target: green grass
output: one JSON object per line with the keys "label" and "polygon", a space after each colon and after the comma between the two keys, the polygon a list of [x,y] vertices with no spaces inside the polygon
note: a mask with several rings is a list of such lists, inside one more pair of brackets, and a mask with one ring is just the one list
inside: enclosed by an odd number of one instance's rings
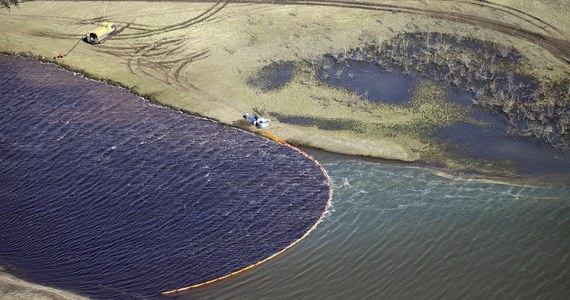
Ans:
{"label": "green grass", "polygon": [[[99,20],[115,22],[121,31],[98,47],[81,44],[66,58],[57,62],[73,70],[121,85],[160,104],[236,126],[244,112],[255,110],[319,119],[323,122],[343,122],[342,130],[329,130],[274,122],[270,129],[276,135],[295,144],[315,147],[341,153],[410,161],[429,158],[436,143],[426,138],[430,128],[447,125],[466,118],[458,107],[445,102],[443,89],[427,81],[416,91],[411,106],[399,106],[370,103],[347,91],[323,85],[316,80],[311,64],[327,53],[342,53],[357,47],[375,43],[379,47],[396,36],[408,32],[438,32],[472,38],[518,49],[525,59],[521,69],[534,76],[557,82],[570,73],[570,67],[537,45],[480,27],[417,15],[332,7],[261,4],[230,4],[167,2],[96,2],[35,1],[23,3],[10,11],[0,10],[0,52],[24,53],[50,60],[59,53],[66,53],[83,34],[96,25]],[[444,1],[368,1],[372,3],[401,5],[444,11],[458,11],[475,16],[480,16],[515,24],[538,32],[543,30],[529,22],[488,8]],[[248,85],[247,81],[264,66],[277,61],[295,61],[302,65],[290,84],[277,91],[264,93]],[[532,13],[554,25],[564,33],[570,30],[567,10],[560,10],[562,1],[554,1],[538,6],[532,1],[498,1]],[[193,20],[191,26],[176,26]],[[143,34],[146,29],[154,30],[154,34]],[[255,132],[256,128],[242,127]]]}

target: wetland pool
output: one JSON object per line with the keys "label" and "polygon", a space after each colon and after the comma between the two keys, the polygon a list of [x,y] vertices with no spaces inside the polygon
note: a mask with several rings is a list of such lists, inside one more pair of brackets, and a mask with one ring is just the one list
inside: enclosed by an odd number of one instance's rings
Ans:
{"label": "wetland pool", "polygon": [[[263,209],[259,202],[271,201],[272,196],[235,199],[254,205],[244,211],[234,210],[228,201],[235,194],[264,190],[300,196],[301,206],[270,204],[271,209],[281,207],[287,220],[302,206],[311,211],[324,202],[310,202],[327,191],[325,182],[304,159],[289,150],[205,120],[189,123],[188,116],[153,106],[121,89],[106,103],[87,101],[110,87],[78,77],[73,79],[85,102],[77,103],[67,91],[70,82],[60,85],[47,79],[65,71],[33,61],[11,62],[12,71],[22,68],[35,71],[32,82],[56,94],[58,101],[42,101],[41,93],[32,89],[13,89],[22,83],[10,76],[2,95],[23,95],[27,101],[10,102],[0,124],[2,147],[0,200],[2,204],[0,263],[24,279],[97,298],[159,298],[156,290],[192,277],[191,269],[214,270],[209,254],[234,243],[229,238],[239,231],[254,239],[253,231],[270,229],[255,242],[267,246],[274,237],[290,238],[297,229],[286,223],[265,223],[274,213]],[[335,189],[332,205],[319,226],[295,247],[259,267],[215,283],[164,299],[288,299],[443,298],[568,298],[570,240],[567,234],[570,223],[570,189],[566,186],[520,186],[438,176],[428,170],[399,163],[349,157],[306,149],[329,172]],[[267,168],[290,175],[269,180],[257,177],[254,167],[261,162],[268,162]],[[196,227],[188,210],[201,206],[206,222]],[[210,234],[224,246],[213,247],[191,238]],[[252,226],[227,228],[228,219],[237,218]],[[233,178],[232,162],[243,160],[239,178]],[[189,244],[206,250],[207,257],[198,260]],[[207,194],[225,200],[214,205],[197,194]],[[296,181],[299,172],[316,180],[318,188],[307,184],[306,176]],[[132,115],[145,112],[151,115],[144,118],[133,120]],[[318,217],[317,213],[298,217],[308,221]],[[66,162],[63,168],[51,168],[56,161]],[[80,144],[66,144],[64,139],[79,139]],[[186,195],[195,195],[198,202],[188,203]],[[242,150],[244,146],[257,145],[254,152]],[[237,150],[224,155],[228,143]],[[144,155],[132,160],[125,157],[140,153]],[[223,182],[221,192],[212,182]],[[237,134],[241,137],[238,144],[231,144]],[[291,155],[300,160],[291,166]],[[14,119],[29,119],[16,124]],[[127,174],[117,172],[126,168]]]}
{"label": "wetland pool", "polygon": [[[344,89],[354,94],[358,101],[406,107],[412,107],[418,88],[422,83],[437,86],[444,91],[444,101],[459,108],[469,121],[458,121],[450,125],[435,125],[428,129],[424,128],[419,132],[441,146],[447,156],[456,160],[481,165],[487,174],[509,173],[508,177],[527,179],[532,178],[542,180],[555,179],[567,183],[570,179],[570,156],[569,151],[557,148],[543,140],[522,136],[509,124],[508,117],[504,112],[495,108],[475,105],[479,100],[476,90],[483,89],[483,82],[459,83],[453,86],[444,80],[444,74],[450,70],[440,70],[433,66],[428,73],[402,69],[391,63],[381,64],[376,60],[362,57],[362,53],[356,51],[343,55],[324,55],[318,64],[316,78],[322,84],[335,88]],[[276,112],[269,112],[271,116],[284,123],[318,128],[325,130],[360,130],[365,123],[346,118],[328,119],[287,115]],[[266,86],[277,87],[261,91],[277,90],[287,84],[292,78],[291,72],[295,73],[295,63],[290,62],[273,63],[263,68],[262,77]],[[522,100],[532,96],[538,87],[534,80],[513,73],[498,75],[504,81],[497,81],[498,89],[507,89],[509,84],[519,86],[512,95]],[[507,55],[505,59],[516,61],[521,58],[511,54],[514,58]],[[288,76],[283,76],[283,70],[287,70]],[[466,169],[466,173],[479,171]]]}

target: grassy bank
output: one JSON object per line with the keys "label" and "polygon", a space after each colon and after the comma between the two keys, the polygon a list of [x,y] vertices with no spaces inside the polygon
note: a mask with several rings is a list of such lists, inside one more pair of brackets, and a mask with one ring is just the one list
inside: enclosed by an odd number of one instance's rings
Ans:
{"label": "grassy bank", "polygon": [[[273,121],[269,131],[292,144],[317,148],[339,153],[409,161],[421,160],[455,169],[463,169],[487,175],[513,175],[514,171],[502,163],[479,162],[452,157],[425,133],[431,128],[459,122],[473,122],[456,106],[446,102],[442,86],[429,81],[422,82],[414,92],[410,105],[371,104],[357,94],[322,84],[315,79],[315,67],[324,54],[336,54],[373,45],[380,47],[407,33],[439,33],[460,38],[472,38],[517,51],[522,56],[520,73],[542,80],[540,84],[547,87],[561,82],[570,75],[568,59],[570,16],[566,1],[526,1],[504,0],[482,1],[393,1],[366,0],[357,2],[307,1],[291,2],[287,5],[257,1],[240,2],[62,1],[29,1],[9,10],[0,9],[0,52],[30,56],[57,63],[95,79],[105,80],[124,87],[155,102],[192,114],[215,119],[222,123],[258,132],[242,120],[242,113],[249,111],[265,112]],[[75,299],[79,297],[28,284],[4,273],[0,270],[0,295],[9,299]],[[263,91],[247,83],[265,66],[280,61],[294,61],[298,68],[290,81],[280,89]],[[118,24],[118,32],[104,44],[93,46],[81,43],[63,59],[55,59],[60,54],[66,54],[85,33],[102,21],[109,21]],[[314,126],[304,126],[280,122],[280,116],[310,120]],[[545,98],[543,104],[568,105],[568,90],[564,97]]]}
{"label": "grassy bank", "polygon": [[[276,61],[315,62],[325,54],[341,53],[370,44],[380,45],[404,33],[435,32],[462,37],[470,37],[516,49],[524,58],[524,70],[528,74],[552,83],[569,75],[570,69],[564,48],[568,40],[568,12],[561,1],[537,4],[531,1],[371,1],[340,4],[334,1],[296,2],[303,5],[285,5],[252,1],[246,3],[194,2],[35,1],[23,3],[9,11],[0,9],[0,51],[27,54],[54,61],[95,78],[114,82],[154,101],[190,113],[214,119],[226,124],[256,131],[241,121],[242,113],[253,110],[281,115],[338,120],[360,125],[355,129],[329,130],[283,123],[274,117],[270,131],[291,143],[341,153],[409,161],[420,160],[448,160],[445,155],[433,155],[444,150],[426,137],[406,129],[430,119],[433,127],[464,120],[461,114],[446,113],[444,118],[439,112],[452,112],[452,106],[433,100],[434,106],[426,105],[413,107],[377,106],[372,107],[353,93],[317,83],[309,68],[295,74],[293,80],[280,90],[263,92],[246,83],[265,66]],[[65,59],[52,59],[59,54],[64,54],[90,29],[102,20],[114,22],[119,26],[118,32],[104,44],[93,46],[81,43]]]}

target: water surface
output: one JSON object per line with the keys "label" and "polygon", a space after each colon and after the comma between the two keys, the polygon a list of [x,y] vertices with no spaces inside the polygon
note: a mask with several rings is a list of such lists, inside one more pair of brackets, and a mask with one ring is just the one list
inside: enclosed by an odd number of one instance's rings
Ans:
{"label": "water surface", "polygon": [[330,55],[325,55],[322,60],[319,76],[320,80],[329,85],[336,87],[344,88],[358,95],[363,99],[375,102],[380,102],[394,104],[403,104],[409,101],[413,94],[414,89],[419,81],[419,76],[411,74],[407,75],[402,72],[393,70],[389,70],[376,63],[361,60],[351,59],[346,59],[339,61]]}
{"label": "water surface", "polygon": [[[488,299],[570,299],[570,235],[570,187],[518,186],[440,177],[426,170],[391,162],[357,160],[327,153],[310,151],[328,171],[334,183],[335,192],[331,209],[317,229],[295,247],[278,257],[254,269],[222,281],[178,295],[175,299]],[[62,206],[39,210],[34,206],[47,204],[54,199],[41,197],[12,204],[19,207],[6,209],[7,194],[2,194],[2,214],[0,230],[2,240],[20,240],[20,255],[39,256],[50,259],[43,263],[38,257],[31,264],[13,254],[7,257],[6,242],[0,245],[1,263],[9,263],[25,278],[77,291],[94,287],[122,299],[142,295],[121,288],[125,282],[108,280],[107,275],[117,279],[115,274],[104,272],[98,280],[79,281],[93,272],[93,268],[69,268],[68,272],[54,273],[41,264],[76,263],[78,259],[84,267],[102,247],[88,241],[102,235],[112,236],[125,226],[134,237],[122,236],[132,243],[159,239],[171,248],[183,251],[187,245],[175,241],[192,231],[191,227],[169,227],[174,231],[163,237],[154,234],[155,228],[183,223],[185,201],[168,197],[153,206],[168,208],[173,201],[181,213],[151,209],[130,225],[117,217],[97,223],[108,227],[98,231],[85,222],[73,223],[84,208],[71,210],[69,201]],[[147,263],[144,267],[146,281],[126,280],[127,284],[139,287],[165,275],[175,277],[193,268],[173,269]],[[110,266],[123,271],[133,267],[119,260],[126,257],[138,264],[138,258],[121,252],[120,240],[113,239],[106,256]],[[164,125],[138,122],[130,130],[148,132],[145,137],[133,138],[143,145],[158,146],[157,142],[170,136],[155,135],[146,127]],[[18,151],[50,161],[56,159],[60,154],[45,154],[42,148],[30,142],[20,141]],[[80,189],[85,184],[76,182],[77,186],[68,187],[70,192],[94,195],[89,199],[97,199],[99,194],[111,191],[103,184],[97,189]],[[124,111],[111,109],[89,118],[87,112],[79,116],[67,112],[64,116],[76,116],[62,122],[108,118],[104,114],[122,115]],[[119,164],[110,148],[115,144],[117,150],[128,145],[114,142],[108,147],[100,146],[97,158]],[[37,164],[33,179],[51,180],[64,186],[69,179],[59,170],[58,177],[41,177],[41,164]],[[142,192],[128,201],[144,211],[150,208],[139,199],[154,202],[153,194]],[[5,170],[8,160],[21,154],[13,150],[9,156],[2,156],[2,192],[10,173]],[[76,167],[72,161],[66,169],[92,174],[83,181],[94,181],[97,177],[82,164]],[[259,182],[250,164],[243,172],[253,187]],[[31,126],[23,132],[33,129],[39,132],[59,127],[45,121],[42,126]],[[35,185],[36,181],[19,179],[12,182],[13,188]],[[261,142],[262,150],[253,151],[254,156],[269,155],[272,148]],[[290,156],[289,151],[278,148],[270,157],[279,161],[281,156]],[[72,247],[87,242],[81,257],[75,254]],[[110,207],[102,205],[95,212],[103,219],[114,214],[100,214]],[[52,238],[43,238],[26,227],[32,226]],[[2,131],[2,146],[6,147],[10,131]],[[223,129],[216,125],[210,133],[223,136]],[[54,140],[73,137],[61,130]],[[156,244],[144,250],[155,254],[161,245]],[[245,135],[244,142],[258,143],[258,139]],[[220,154],[221,148],[215,147],[203,152]],[[72,238],[66,239],[51,235],[54,231]],[[50,247],[38,249],[36,242],[41,241]],[[110,124],[98,123],[100,128],[116,128]],[[176,263],[185,264],[184,257],[176,256]],[[169,261],[169,257],[157,256],[159,262]],[[149,164],[150,156],[140,161],[141,165]],[[210,138],[202,144],[222,142]],[[62,243],[58,253],[49,250]],[[109,182],[126,180],[119,175]],[[70,273],[79,280],[70,283]],[[176,145],[181,137],[177,136],[171,140]],[[37,138],[34,134],[26,134],[27,139]],[[22,104],[6,105],[7,110]],[[81,157],[83,150],[80,146],[76,154]],[[160,215],[162,223],[152,223]],[[236,192],[231,186],[223,186],[231,192]],[[143,174],[147,178],[152,182],[152,174]],[[3,116],[0,128],[7,125]],[[57,218],[48,217],[60,210]],[[288,229],[290,225],[282,225],[279,230]],[[111,208],[121,207],[108,201]],[[164,122],[180,114],[169,115]],[[32,99],[34,94],[21,91]],[[134,121],[125,117],[126,125]],[[117,203],[122,197],[111,197]],[[164,154],[177,155],[163,149]],[[55,108],[50,115],[57,116]],[[192,160],[188,157],[177,161]]]}
{"label": "water surface", "polygon": [[[461,159],[478,160],[482,162],[497,162],[507,166],[515,171],[517,178],[528,178],[561,179],[565,182],[570,182],[570,152],[556,149],[543,141],[529,137],[524,137],[508,130],[509,126],[506,114],[499,110],[473,105],[478,101],[475,93],[467,90],[466,84],[450,85],[442,80],[443,74],[428,76],[417,71],[404,72],[401,68],[380,64],[376,61],[351,58],[343,58],[336,59],[330,55],[325,55],[321,61],[319,78],[323,83],[355,93],[364,101],[380,102],[398,105],[406,105],[414,98],[419,81],[430,81],[445,88],[447,102],[461,106],[469,117],[477,122],[457,122],[449,126],[439,126],[425,134],[430,136],[439,144],[444,146],[448,156]],[[303,126],[316,126],[321,129],[334,130],[349,130],[355,127],[348,123],[334,124],[334,120],[327,122],[311,118],[280,116],[276,114],[280,121]],[[520,86],[516,92],[521,101],[529,101],[529,97],[539,87],[535,81],[514,73],[513,78],[514,85]],[[474,82],[472,89],[478,90],[482,82]],[[503,74],[499,76],[506,79],[507,75]],[[498,174],[501,170],[495,170]]]}
{"label": "water surface", "polygon": [[568,299],[570,295],[570,235],[570,189],[566,187],[548,187],[514,186],[477,181],[439,177],[425,170],[391,163],[348,159],[325,153],[313,153],[328,171],[334,182],[335,192],[331,211],[317,229],[295,249],[252,271],[220,283],[186,293],[184,299]]}
{"label": "water surface", "polygon": [[37,283],[70,290],[79,294],[101,299],[127,299],[159,296],[161,292],[204,282],[234,272],[268,257],[300,238],[321,218],[329,198],[329,185],[319,166],[300,152],[258,136],[153,105],[124,90],[80,77],[55,66],[21,58],[0,56],[0,165],[0,264],[7,266],[23,278]]}

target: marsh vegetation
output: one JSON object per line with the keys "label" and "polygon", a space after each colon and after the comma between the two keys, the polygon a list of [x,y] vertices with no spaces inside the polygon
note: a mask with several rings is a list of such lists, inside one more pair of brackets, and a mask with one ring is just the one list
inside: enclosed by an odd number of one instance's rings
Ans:
{"label": "marsh vegetation", "polygon": [[119,84],[156,103],[253,131],[239,122],[245,111],[274,115],[271,132],[288,142],[340,153],[409,161],[437,161],[452,167],[450,149],[454,142],[436,136],[461,123],[478,128],[498,128],[498,124],[473,116],[483,111],[502,120],[498,132],[511,140],[523,139],[555,149],[555,153],[567,153],[568,144],[569,44],[566,33],[570,27],[563,3],[554,1],[546,5],[528,1],[376,1],[344,2],[343,1],[283,2],[253,1],[249,3],[203,2],[146,2],[142,5],[130,2],[105,2],[86,12],[82,2],[35,1],[23,3],[2,18],[2,26],[7,30],[0,35],[1,51],[48,57],[70,48],[81,35],[99,21],[110,21],[118,25],[117,35],[98,47],[77,47],[71,56],[58,62],[92,77]]}
{"label": "marsh vegetation", "polygon": [[[402,105],[409,101],[420,80],[457,88],[472,95],[469,103],[461,103],[460,99],[451,98],[450,101],[466,106],[470,105],[485,108],[490,112],[501,114],[507,122],[503,132],[507,136],[520,136],[542,142],[561,151],[570,150],[570,76],[554,82],[543,81],[525,73],[523,66],[525,61],[519,52],[513,48],[471,38],[463,38],[441,33],[430,32],[428,33],[405,33],[382,43],[369,42],[347,52],[324,55],[320,60],[303,61],[297,63],[324,83],[351,91],[353,95],[348,101],[350,106],[370,110],[371,102],[377,102]],[[292,77],[293,63],[289,61],[273,63],[262,68],[258,76],[270,81],[267,86],[283,87]],[[284,122],[305,125],[317,124],[320,129],[354,128],[354,122],[330,120],[327,125],[325,121],[301,117],[288,117],[278,113],[273,114]],[[288,76],[282,76],[283,70],[288,70]],[[321,99],[327,103],[335,99]],[[273,89],[262,87],[265,92]]]}
{"label": "marsh vegetation", "polygon": [[[388,138],[400,135],[414,136],[430,146],[414,150],[422,153],[422,159],[444,161],[446,165],[455,169],[465,169],[482,173],[515,174],[514,163],[508,158],[496,159],[497,153],[484,155],[474,153],[459,155],[450,152],[460,140],[444,139],[450,130],[472,135],[472,140],[498,140],[497,132],[476,129],[491,127],[506,139],[526,139],[528,143],[544,144],[562,153],[570,150],[570,109],[569,76],[554,81],[542,80],[527,73],[524,67],[527,60],[514,48],[492,42],[435,32],[401,34],[382,42],[369,38],[353,49],[340,53],[328,53],[316,58],[307,60],[274,62],[264,67],[248,82],[263,93],[274,92],[289,83],[294,84],[293,72],[296,72],[296,80],[306,85],[326,86],[350,93],[348,97],[313,97],[327,108],[333,102],[350,108],[354,112],[365,112],[370,119],[382,119],[382,114],[419,114],[421,118],[405,122],[386,124],[346,117],[334,117],[289,115],[274,111],[266,112],[284,123],[333,131],[347,131],[359,134],[380,135]],[[252,82],[258,82],[260,77],[264,79],[264,86],[255,86]],[[488,116],[482,118],[473,116],[485,112]],[[446,152],[448,159],[441,159],[441,151]],[[456,126],[474,129],[471,133]],[[431,144],[428,137],[434,138],[437,142]]]}

